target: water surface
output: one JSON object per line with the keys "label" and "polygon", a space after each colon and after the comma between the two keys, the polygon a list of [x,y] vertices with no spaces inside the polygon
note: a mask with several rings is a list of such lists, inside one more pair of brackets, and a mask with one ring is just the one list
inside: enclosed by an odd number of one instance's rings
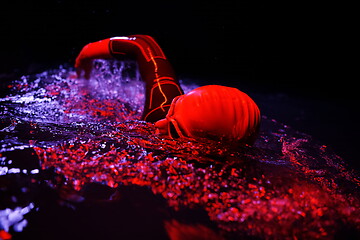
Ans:
{"label": "water surface", "polygon": [[[318,239],[356,238],[360,233],[359,188],[360,184],[359,177],[327,146],[316,141],[311,136],[295,130],[273,119],[263,116],[259,137],[254,146],[233,147],[209,140],[179,139],[175,140],[155,135],[154,125],[140,120],[144,98],[144,88],[134,62],[100,61],[95,63],[94,77],[89,81],[76,79],[73,69],[62,67],[12,81],[7,88],[8,93],[0,99],[0,229],[10,233],[14,239],[34,238],[39,239],[141,239],[145,238],[164,239],[185,239],[211,236],[215,239]],[[196,84],[181,82],[185,92],[197,88]]]}

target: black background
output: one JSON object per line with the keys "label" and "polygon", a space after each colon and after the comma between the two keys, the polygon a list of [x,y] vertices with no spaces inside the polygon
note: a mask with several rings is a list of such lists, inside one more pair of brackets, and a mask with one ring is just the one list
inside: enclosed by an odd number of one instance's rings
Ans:
{"label": "black background", "polygon": [[157,40],[172,63],[180,79],[189,79],[200,84],[221,84],[237,87],[252,94],[264,114],[287,124],[301,131],[311,134],[316,139],[331,147],[355,167],[359,167],[356,151],[358,141],[357,100],[356,78],[351,73],[355,65],[352,56],[356,57],[353,43],[356,29],[353,19],[352,6],[336,3],[307,3],[303,1],[242,1],[238,0],[188,1],[144,1],[100,0],[96,1],[74,0],[22,1],[2,1],[0,10],[1,58],[0,71],[1,87],[5,87],[5,83],[22,75],[40,72],[60,64],[72,66],[77,55],[83,46],[87,43],[110,37],[134,34],[149,34]]}

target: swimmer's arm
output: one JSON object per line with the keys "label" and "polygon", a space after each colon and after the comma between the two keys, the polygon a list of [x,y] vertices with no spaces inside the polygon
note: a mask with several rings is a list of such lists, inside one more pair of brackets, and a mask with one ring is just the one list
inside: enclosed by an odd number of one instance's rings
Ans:
{"label": "swimmer's arm", "polygon": [[105,39],[100,41],[99,41],[87,44],[87,45],[83,47],[83,48],[77,57],[75,62],[75,66],[78,78],[80,78],[83,73],[84,78],[89,79],[91,74],[93,60],[96,59],[109,59],[113,58],[112,54],[110,53],[109,44],[110,39]]}

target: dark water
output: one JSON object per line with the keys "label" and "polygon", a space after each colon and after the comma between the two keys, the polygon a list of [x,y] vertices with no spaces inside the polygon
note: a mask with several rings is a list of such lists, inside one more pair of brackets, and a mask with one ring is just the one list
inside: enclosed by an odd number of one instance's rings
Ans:
{"label": "dark water", "polygon": [[[154,134],[154,125],[140,120],[144,96],[143,85],[133,62],[113,62],[97,61],[93,80],[89,81],[77,80],[72,69],[60,68],[12,81],[0,101],[0,229],[2,234],[9,233],[15,239],[355,239],[360,236],[359,177],[347,167],[342,158],[308,135],[297,131],[273,119],[263,116],[260,134],[255,145],[236,148],[207,140],[182,139],[178,140],[163,138]],[[183,83],[186,92],[197,86]]]}

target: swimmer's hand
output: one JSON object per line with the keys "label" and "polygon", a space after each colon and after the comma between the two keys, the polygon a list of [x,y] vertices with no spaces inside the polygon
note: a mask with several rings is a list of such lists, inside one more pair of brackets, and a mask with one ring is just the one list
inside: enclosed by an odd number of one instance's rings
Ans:
{"label": "swimmer's hand", "polygon": [[88,57],[87,54],[90,43],[83,48],[77,57],[75,62],[75,66],[78,79],[83,77],[88,80],[89,79],[90,79],[93,63],[93,59]]}
{"label": "swimmer's hand", "polygon": [[107,59],[112,58],[112,56],[109,49],[109,43],[110,39],[106,39],[96,42],[90,43],[83,47],[76,59],[75,64],[76,71],[78,79],[79,78],[83,77],[86,79],[90,79],[94,59]]}

